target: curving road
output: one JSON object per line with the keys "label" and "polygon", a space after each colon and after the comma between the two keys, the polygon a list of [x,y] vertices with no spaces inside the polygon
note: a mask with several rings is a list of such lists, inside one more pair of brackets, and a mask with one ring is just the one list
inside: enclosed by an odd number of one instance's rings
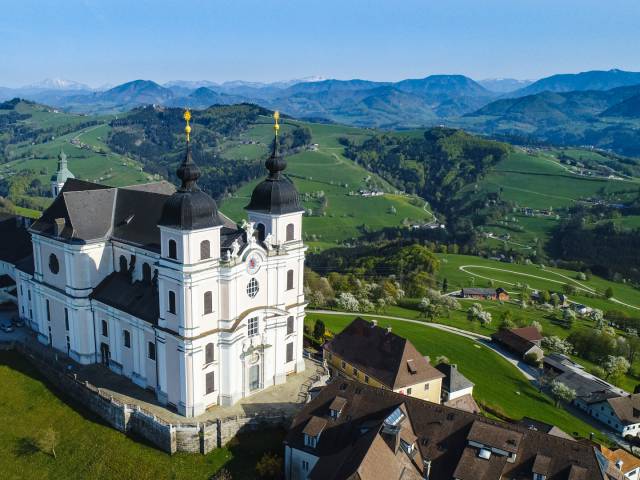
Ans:
{"label": "curving road", "polygon": [[[558,276],[564,279],[564,281],[549,279],[551,278],[525,273],[519,272],[512,270],[494,267],[479,265],[473,265],[472,264],[458,267],[460,271],[462,271],[467,274],[491,281],[499,282],[508,285],[514,286],[517,284],[485,276],[479,274],[468,270],[469,268],[490,270],[504,272],[514,275],[518,275],[526,277],[538,279],[563,285],[569,282],[571,282],[577,285],[576,289],[592,294],[597,294],[596,290],[583,284],[572,278],[560,273],[552,271],[544,271],[547,273]],[[614,298],[608,299],[613,302],[633,309],[640,310],[640,307],[626,303]]]}

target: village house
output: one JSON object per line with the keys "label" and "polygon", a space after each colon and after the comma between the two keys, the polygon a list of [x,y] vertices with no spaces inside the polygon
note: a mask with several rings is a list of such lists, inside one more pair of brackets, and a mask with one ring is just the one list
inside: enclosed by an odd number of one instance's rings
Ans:
{"label": "village house", "polygon": [[534,327],[524,327],[520,328],[514,328],[501,330],[491,335],[492,340],[504,347],[508,350],[516,354],[523,359],[531,354],[535,355],[537,360],[541,360],[544,355],[541,345],[542,336],[538,330]]}
{"label": "village house", "polygon": [[428,402],[348,380],[337,379],[326,387],[295,416],[285,440],[285,479],[290,480],[425,480],[531,479],[536,480],[603,480],[611,462],[593,444],[544,433],[521,424],[502,423],[483,416]]}
{"label": "village house", "polygon": [[617,432],[624,437],[628,435],[636,436],[640,436],[640,394],[631,394],[624,396],[619,396],[611,398],[603,398],[601,401],[592,403],[590,407],[590,411],[591,415]]}
{"label": "village house", "polygon": [[474,413],[478,413],[480,410],[477,404],[473,398],[473,392],[474,384],[463,375],[460,372],[455,364],[441,363],[434,367],[446,376],[443,377],[441,400],[443,405]]}
{"label": "village house", "polygon": [[461,297],[467,299],[490,300],[508,301],[510,297],[507,291],[500,287],[496,289],[492,288],[475,288],[471,287],[469,288],[463,288],[461,291]]}
{"label": "village house", "polygon": [[356,318],[341,332],[323,346],[324,359],[332,375],[354,379],[366,384],[437,403],[441,401],[442,379],[445,375],[431,366],[427,359],[422,356],[410,341],[391,332],[391,328],[380,328],[375,321],[369,322],[361,318]]}
{"label": "village house", "polygon": [[613,450],[611,450],[604,446],[601,446],[600,449],[603,456],[607,459],[609,467],[606,474],[613,480],[638,480],[640,477],[640,459],[639,459],[630,453],[620,448]]}

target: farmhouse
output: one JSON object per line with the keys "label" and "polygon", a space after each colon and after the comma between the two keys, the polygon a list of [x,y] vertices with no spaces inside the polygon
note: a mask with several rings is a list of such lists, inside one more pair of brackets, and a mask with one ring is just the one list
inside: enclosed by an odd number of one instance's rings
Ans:
{"label": "farmhouse", "polygon": [[619,396],[611,398],[603,398],[600,402],[596,402],[591,405],[590,413],[601,422],[606,424],[623,436],[629,435],[640,436],[640,394],[633,394],[625,396]]}
{"label": "farmhouse", "polygon": [[[275,384],[285,383],[288,374],[303,370],[302,337],[305,302],[303,291],[303,268],[306,248],[302,241],[302,209],[295,186],[281,174],[287,165],[278,148],[278,119],[276,115],[274,148],[266,163],[268,177],[256,186],[246,208],[250,222],[240,228],[220,213],[214,200],[197,186],[200,170],[191,157],[189,112],[185,112],[187,143],[184,159],[176,172],[181,184],[177,190],[166,182],[115,188],[78,180],[68,174],[51,206],[30,226],[27,235],[16,233],[0,237],[0,252],[4,252],[2,265],[17,284],[19,313],[41,341],[84,365],[100,362],[144,388],[153,390],[161,403],[171,405],[182,415],[195,417],[214,404],[228,405]],[[21,260],[14,238],[32,255]],[[59,166],[65,167],[66,158],[61,153]]]}
{"label": "farmhouse", "polygon": [[540,347],[542,336],[538,330],[534,327],[524,327],[518,328],[500,330],[491,336],[493,340],[523,358],[530,354],[534,354],[538,360],[542,359],[544,353]]}
{"label": "farmhouse", "polygon": [[509,301],[509,295],[507,291],[500,287],[496,289],[490,288],[463,288],[461,291],[461,297],[463,298],[485,300],[490,300]]}
{"label": "farmhouse", "polygon": [[319,479],[326,480],[359,479],[412,480],[427,479],[431,480],[528,479],[583,480],[602,479],[610,461],[590,443],[584,443],[530,429],[523,425],[498,422],[479,415],[454,409],[347,380],[337,380],[326,387],[296,416],[285,440],[285,476],[288,480]]}
{"label": "farmhouse", "polygon": [[349,378],[374,386],[437,403],[440,403],[443,373],[432,367],[429,363],[408,340],[391,332],[390,328],[381,328],[374,322],[369,322],[357,317],[341,332],[323,346],[324,359],[333,375]]}

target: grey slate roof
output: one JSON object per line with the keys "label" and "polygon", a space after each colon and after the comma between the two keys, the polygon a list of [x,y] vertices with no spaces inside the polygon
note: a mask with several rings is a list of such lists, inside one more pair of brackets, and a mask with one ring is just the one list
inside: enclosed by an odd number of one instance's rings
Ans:
{"label": "grey slate roof", "polygon": [[455,392],[469,388],[474,386],[474,384],[459,372],[456,365],[452,365],[444,363],[440,363],[434,367],[445,375],[442,385],[443,389],[448,392]]}
{"label": "grey slate roof", "polygon": [[[111,238],[152,251],[160,251],[160,231],[158,226],[165,204],[175,191],[175,187],[166,181],[116,188],[75,179],[69,179],[53,203],[31,227],[33,232],[49,236],[71,243],[85,243],[90,241]],[[225,217],[226,237],[238,235],[238,227]],[[64,225],[60,235],[56,235],[56,219],[64,219]]]}
{"label": "grey slate roof", "polygon": [[146,321],[156,325],[159,317],[159,311],[158,290],[157,285],[151,282],[137,281],[132,283],[128,274],[119,272],[114,272],[106,277],[94,290],[90,297],[95,300]]}

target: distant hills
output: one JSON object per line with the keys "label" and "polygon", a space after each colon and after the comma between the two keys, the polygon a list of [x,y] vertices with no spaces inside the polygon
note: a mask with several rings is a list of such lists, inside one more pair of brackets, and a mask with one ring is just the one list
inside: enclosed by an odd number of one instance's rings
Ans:
{"label": "distant hills", "polygon": [[640,137],[634,122],[640,117],[640,73],[615,70],[553,75],[536,81],[509,79],[488,79],[477,82],[463,75],[431,75],[423,78],[402,80],[397,82],[382,82],[360,79],[342,80],[313,77],[303,79],[271,83],[236,81],[221,84],[209,81],[174,81],[161,85],[150,80],[136,80],[104,90],[91,90],[85,85],[66,80],[50,80],[18,89],[0,88],[0,100],[21,97],[68,111],[92,114],[123,112],[147,104],[204,109],[212,105],[250,103],[271,109],[278,109],[296,118],[325,122],[343,123],[356,126],[395,129],[416,128],[441,124],[462,127],[487,135],[516,137],[564,144],[593,145],[629,154],[636,151],[636,141],[630,138]]}

